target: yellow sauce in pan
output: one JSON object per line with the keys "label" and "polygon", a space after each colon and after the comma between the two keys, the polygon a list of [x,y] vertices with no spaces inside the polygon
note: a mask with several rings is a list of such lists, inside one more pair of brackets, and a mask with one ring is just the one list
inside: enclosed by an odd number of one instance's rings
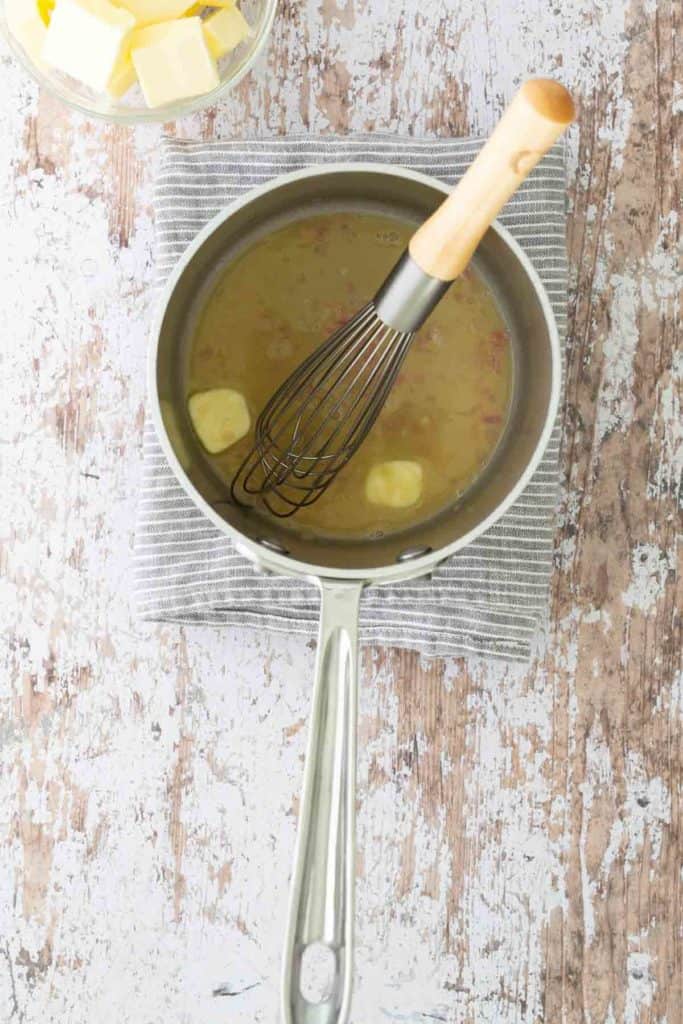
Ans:
{"label": "yellow sauce in pan", "polygon": [[[458,498],[487,464],[504,430],[512,389],[512,361],[508,333],[494,300],[481,279],[471,269],[456,281],[416,338],[381,415],[358,452],[318,503],[296,513],[291,525],[333,536],[372,536],[393,531],[429,517]],[[191,345],[185,397],[210,388],[230,387],[243,393],[254,421],[270,395],[309,352],[368,301],[405,248],[413,228],[387,216],[346,212],[319,214],[279,229],[247,250],[220,273],[198,319]],[[422,465],[422,495],[418,504],[408,508],[388,508],[368,502],[364,486],[371,467],[386,460],[411,460]],[[206,457],[227,485],[253,442],[253,429],[239,442],[220,454]]]}

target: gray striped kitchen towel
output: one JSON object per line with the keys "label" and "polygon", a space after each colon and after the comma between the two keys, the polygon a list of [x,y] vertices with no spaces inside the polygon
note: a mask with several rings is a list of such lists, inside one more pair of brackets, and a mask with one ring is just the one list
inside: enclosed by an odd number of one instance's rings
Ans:
{"label": "gray striped kitchen towel", "polygon": [[[528,658],[532,637],[546,613],[558,485],[559,427],[557,423],[545,456],[529,485],[509,512],[480,539],[437,568],[431,577],[366,591],[361,605],[361,634],[364,641],[412,648],[430,656],[470,652],[518,660]],[[319,601],[315,588],[302,580],[261,575],[195,507],[172,476],[150,423],[144,437],[144,474],[136,534],[136,597],[140,615],[145,619],[265,628],[308,637],[316,633]],[[312,165],[343,161],[374,161],[407,166],[454,184],[480,149],[480,139],[425,139],[370,135],[343,137],[296,137],[238,141],[196,142],[165,139],[155,193],[158,285],[162,284],[189,243],[206,222],[245,191],[277,175]],[[565,178],[563,149],[559,145],[546,157],[506,207],[500,219],[530,256],[546,286],[562,334],[566,319]]]}

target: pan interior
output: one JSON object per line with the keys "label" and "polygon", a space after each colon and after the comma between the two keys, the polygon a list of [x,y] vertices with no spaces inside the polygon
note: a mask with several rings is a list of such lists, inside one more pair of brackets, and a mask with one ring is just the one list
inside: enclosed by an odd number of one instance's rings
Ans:
{"label": "pan interior", "polygon": [[283,183],[241,207],[219,223],[187,263],[168,302],[161,325],[157,358],[157,386],[166,432],[193,488],[218,516],[244,536],[271,549],[288,553],[299,561],[333,569],[365,569],[391,564],[418,552],[445,547],[471,531],[503,502],[526,468],[543,430],[552,388],[551,346],[544,313],[533,285],[516,256],[500,234],[492,228],[483,239],[476,256],[476,268],[494,297],[511,337],[514,367],[514,387],[508,425],[495,453],[484,472],[455,503],[434,516],[378,538],[356,539],[347,537],[332,540],[297,527],[296,517],[279,522],[231,504],[224,484],[212,471],[189,423],[185,403],[184,371],[198,311],[223,268],[265,235],[296,220],[327,212],[361,212],[384,215],[415,225],[429,215],[443,199],[442,187],[399,176],[365,170],[345,170]]}

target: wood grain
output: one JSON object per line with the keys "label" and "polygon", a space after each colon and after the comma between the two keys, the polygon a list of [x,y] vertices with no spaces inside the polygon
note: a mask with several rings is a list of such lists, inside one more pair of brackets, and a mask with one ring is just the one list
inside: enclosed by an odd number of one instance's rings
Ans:
{"label": "wood grain", "polygon": [[[421,133],[488,132],[523,76],[556,75],[579,96],[579,121],[570,134],[570,289],[562,497],[548,625],[527,668],[464,660],[427,662],[401,651],[364,651],[359,809],[358,976],[353,1021],[677,1024],[683,1012],[681,830],[682,746],[680,490],[683,455],[679,302],[680,69],[676,50],[680,4],[576,1],[554,8],[530,0],[430,5],[412,0],[283,0],[269,48],[260,65],[223,105],[171,128],[183,136],[374,130]],[[0,1019],[27,1024],[271,1023],[276,1017],[279,961],[301,773],[313,652],[292,640],[228,631],[140,625],[131,615],[130,564],[144,406],[144,355],[153,263],[151,196],[158,130],[112,128],[84,121],[37,92],[3,51],[1,69],[3,385],[2,650],[0,893]]]}

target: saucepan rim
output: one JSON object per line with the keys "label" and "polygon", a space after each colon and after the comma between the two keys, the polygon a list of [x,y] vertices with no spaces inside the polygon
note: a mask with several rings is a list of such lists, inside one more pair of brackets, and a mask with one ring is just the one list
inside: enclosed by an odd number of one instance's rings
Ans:
{"label": "saucepan rim", "polygon": [[550,391],[543,428],[533,452],[516,483],[494,509],[473,528],[450,543],[404,562],[357,569],[322,566],[300,561],[290,555],[266,548],[242,533],[218,514],[203,497],[186,474],[175,453],[163,421],[157,384],[157,358],[162,328],[168,306],[180,278],[208,238],[235,213],[273,190],[307,178],[317,178],[332,174],[360,173],[401,178],[438,189],[446,195],[452,188],[438,178],[410,169],[382,163],[344,162],[327,165],[318,165],[281,175],[247,192],[229,204],[203,227],[184,252],[161,290],[151,328],[147,367],[148,373],[148,395],[153,425],[165,456],[183,490],[210,521],[232,540],[239,551],[262,568],[284,575],[333,580],[354,580],[375,584],[385,584],[424,575],[486,532],[504,514],[523,492],[539,464],[550,438],[559,406],[561,379],[561,358],[559,333],[548,295],[532,263],[514,238],[497,220],[490,226],[515,257],[532,285],[542,311],[550,342]]}

